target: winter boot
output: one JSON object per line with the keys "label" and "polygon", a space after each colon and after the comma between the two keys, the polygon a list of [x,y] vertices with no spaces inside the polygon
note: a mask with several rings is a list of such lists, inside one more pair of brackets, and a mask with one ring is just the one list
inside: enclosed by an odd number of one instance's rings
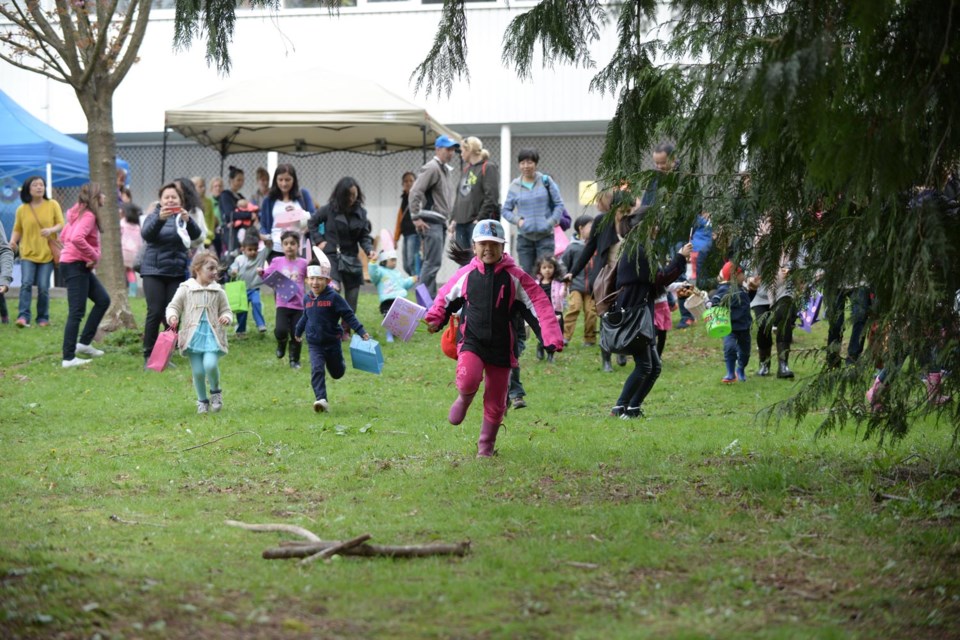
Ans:
{"label": "winter boot", "polygon": [[472,394],[460,394],[450,407],[448,417],[448,421],[453,425],[458,425],[462,423],[469,407],[477,393]]}
{"label": "winter boot", "polygon": [[927,390],[927,400],[933,405],[938,406],[946,403],[951,400],[951,396],[941,394],[942,382],[942,372],[931,373],[929,373],[925,382]]}
{"label": "winter boot", "polygon": [[497,434],[501,425],[492,423],[485,418],[482,423],[480,436],[478,442],[478,451],[477,458],[488,457],[492,457],[495,453],[494,448]]}
{"label": "winter boot", "polygon": [[870,389],[866,392],[865,396],[867,401],[870,406],[870,411],[875,413],[883,410],[883,406],[881,400],[881,396],[886,386],[884,382],[881,381],[879,377],[876,377]]}
{"label": "winter boot", "polygon": [[287,344],[287,340],[278,340],[277,344],[276,355],[277,359],[283,359],[286,353]]}
{"label": "winter boot", "polygon": [[607,351],[601,349],[602,371],[606,373],[613,373],[613,368],[611,362],[611,353]]}
{"label": "winter boot", "polygon": [[726,376],[720,381],[726,384],[730,384],[736,382],[735,370],[735,361],[728,360],[725,361],[726,369]]}
{"label": "winter boot", "polygon": [[789,352],[789,346],[781,343],[777,345],[778,359],[778,365],[777,378],[784,379],[790,379],[794,378],[794,373],[788,368]]}
{"label": "winter boot", "polygon": [[536,348],[536,358],[539,360],[543,360],[545,357],[545,353],[544,348],[542,345],[538,344]]}
{"label": "winter boot", "polygon": [[291,369],[301,369],[300,360],[302,343],[295,340],[291,340],[289,346],[289,361]]}
{"label": "winter boot", "polygon": [[759,356],[760,364],[756,375],[763,377],[770,375],[770,365],[771,353],[769,349],[759,349]]}
{"label": "winter boot", "polygon": [[627,356],[623,354],[618,354],[616,360],[617,360],[617,364],[621,367],[623,367],[627,365]]}

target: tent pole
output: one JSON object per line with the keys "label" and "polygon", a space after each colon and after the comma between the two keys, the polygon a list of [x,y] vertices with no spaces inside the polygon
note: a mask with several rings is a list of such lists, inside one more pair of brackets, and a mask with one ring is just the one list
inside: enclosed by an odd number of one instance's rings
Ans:
{"label": "tent pole", "polygon": [[426,133],[426,129],[425,125],[421,125],[422,139],[422,161],[424,165],[427,161],[427,149],[426,151],[427,144]]}
{"label": "tent pole", "polygon": [[168,129],[165,125],[163,133],[162,158],[161,173],[161,184],[165,184],[165,177],[166,157],[167,151],[168,133]]}

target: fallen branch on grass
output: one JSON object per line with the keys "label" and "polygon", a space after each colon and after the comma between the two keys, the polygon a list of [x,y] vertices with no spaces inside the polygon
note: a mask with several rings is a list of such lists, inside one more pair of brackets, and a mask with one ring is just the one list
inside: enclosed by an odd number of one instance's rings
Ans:
{"label": "fallen branch on grass", "polygon": [[184,452],[209,445],[230,437],[241,434],[251,434],[257,437],[261,446],[263,445],[263,441],[260,435],[253,431],[247,430],[235,432],[198,445],[195,445],[179,451]]}
{"label": "fallen branch on grass", "polygon": [[365,542],[371,538],[371,534],[365,534],[347,541],[324,541],[308,530],[295,525],[279,524],[249,524],[227,519],[226,524],[257,532],[277,531],[291,533],[306,539],[305,541],[281,541],[280,547],[263,550],[262,557],[266,559],[305,558],[303,564],[316,559],[328,559],[334,555],[372,557],[381,557],[406,558],[442,555],[464,556],[469,552],[471,541],[465,541],[458,543],[441,543],[399,546],[369,544]]}

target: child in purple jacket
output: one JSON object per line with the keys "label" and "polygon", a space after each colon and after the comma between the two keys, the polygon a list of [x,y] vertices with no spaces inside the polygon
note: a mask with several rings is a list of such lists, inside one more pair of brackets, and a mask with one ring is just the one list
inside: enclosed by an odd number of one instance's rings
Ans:
{"label": "child in purple jacket", "polygon": [[300,241],[299,233],[287,231],[281,235],[281,244],[284,255],[273,259],[267,268],[260,271],[264,281],[271,273],[280,272],[295,283],[296,291],[288,293],[276,290],[276,311],[275,334],[277,342],[276,358],[283,359],[289,340],[289,366],[294,369],[300,369],[301,343],[291,340],[304,308],[304,284],[307,274],[308,260],[298,257]]}

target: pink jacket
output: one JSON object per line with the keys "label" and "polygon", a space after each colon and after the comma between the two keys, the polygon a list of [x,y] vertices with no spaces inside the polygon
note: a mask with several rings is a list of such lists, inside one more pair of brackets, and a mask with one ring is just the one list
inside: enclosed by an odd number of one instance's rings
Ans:
{"label": "pink jacket", "polygon": [[100,234],[94,214],[86,208],[81,209],[80,204],[76,204],[67,211],[65,218],[65,226],[60,235],[64,247],[61,253],[61,262],[67,262],[98,263],[101,257]]}
{"label": "pink jacket", "polygon": [[509,255],[505,254],[496,265],[485,265],[477,258],[458,270],[439,291],[425,318],[426,322],[436,327],[444,326],[453,311],[461,308],[461,339],[456,348],[476,353],[485,363],[505,367],[514,367],[518,365],[513,350],[515,338],[511,319],[518,308],[545,345],[560,351],[563,347],[562,333],[550,300],[535,280],[521,269]]}

